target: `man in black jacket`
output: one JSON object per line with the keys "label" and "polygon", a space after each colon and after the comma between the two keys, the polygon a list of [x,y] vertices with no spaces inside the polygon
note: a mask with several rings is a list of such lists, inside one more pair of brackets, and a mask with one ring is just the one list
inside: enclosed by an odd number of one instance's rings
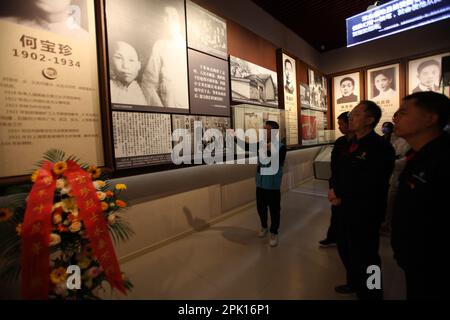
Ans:
{"label": "man in black jacket", "polygon": [[[329,187],[328,198],[330,202],[335,198],[336,198],[334,190],[335,186],[338,186],[339,183],[338,178],[336,175],[338,171],[338,167],[340,163],[341,158],[346,152],[351,135],[349,129],[348,116],[349,112],[342,112],[338,117],[338,128],[343,135],[336,140],[331,154],[331,176],[329,180]],[[326,238],[320,241],[319,242],[320,247],[324,248],[336,245],[337,237],[337,222],[339,211],[339,206],[331,206],[331,216],[330,225],[327,232]]]}
{"label": "man in black jacket", "polygon": [[395,121],[395,133],[407,140],[414,152],[408,159],[406,166],[399,178],[399,186],[392,219],[392,232],[391,241],[395,257],[399,265],[405,271],[408,299],[450,299],[450,278],[447,273],[448,247],[447,243],[450,220],[448,200],[449,196],[450,166],[450,137],[442,130],[448,123],[450,115],[450,99],[443,95],[433,92],[418,92],[404,98]]}
{"label": "man in black jacket", "polygon": [[379,230],[385,214],[389,181],[395,163],[395,152],[392,146],[374,131],[381,117],[381,108],[372,101],[361,101],[351,112],[349,116],[349,127],[354,135],[354,139],[349,145],[342,157],[336,174],[340,184],[334,188],[335,198],[330,202],[335,206],[339,206],[341,211],[338,233],[338,249],[342,260],[347,272],[347,284],[335,288],[338,293],[347,293],[356,292],[360,299],[381,299],[383,295],[382,287],[369,287],[368,280],[374,267],[381,271],[381,260],[378,253],[379,247]]}

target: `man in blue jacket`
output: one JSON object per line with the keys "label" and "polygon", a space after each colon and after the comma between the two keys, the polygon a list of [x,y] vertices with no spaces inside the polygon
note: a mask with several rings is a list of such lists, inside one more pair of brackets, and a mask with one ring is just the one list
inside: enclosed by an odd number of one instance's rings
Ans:
{"label": "man in blue jacket", "polygon": [[[269,233],[268,224],[268,208],[270,211],[271,224],[270,229],[270,246],[274,247],[278,245],[278,229],[280,224],[281,196],[280,190],[283,172],[283,167],[286,155],[286,146],[278,141],[272,142],[271,139],[271,130],[274,129],[279,130],[279,126],[277,122],[273,121],[266,121],[264,128],[266,130],[267,138],[267,156],[272,159],[277,156],[278,156],[278,167],[276,172],[265,173],[265,171],[274,164],[270,162],[263,164],[261,157],[258,157],[258,163],[256,175],[256,192],[257,208],[261,223],[261,229],[259,233],[259,237],[263,238]],[[278,155],[271,155],[271,149],[276,151]],[[258,153],[262,146],[258,143]]]}

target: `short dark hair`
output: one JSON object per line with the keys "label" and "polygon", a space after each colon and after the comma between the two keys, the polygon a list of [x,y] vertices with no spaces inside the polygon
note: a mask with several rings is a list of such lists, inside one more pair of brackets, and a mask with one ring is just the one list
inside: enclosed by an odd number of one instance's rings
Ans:
{"label": "short dark hair", "polygon": [[363,100],[359,103],[365,106],[365,111],[368,116],[374,118],[374,122],[372,124],[372,128],[375,128],[378,124],[380,120],[382,115],[382,111],[380,107],[374,102],[369,100]]}
{"label": "short dark hair", "polygon": [[343,78],[340,82],[340,84],[341,86],[344,81],[349,81],[351,82],[353,86],[355,86],[355,82],[354,79],[353,79],[349,77],[347,77]]}
{"label": "short dark hair", "polygon": [[285,65],[285,68],[287,63],[288,63],[292,66],[290,67],[293,67],[292,63],[289,59],[285,59],[285,63],[284,61]]}
{"label": "short dark hair", "polygon": [[339,120],[341,120],[347,123],[349,122],[349,112],[347,111],[348,112],[344,112],[340,114],[337,118]]}
{"label": "short dark hair", "polygon": [[279,129],[279,125],[276,121],[268,120],[264,123],[267,125],[271,127],[271,129]]}
{"label": "short dark hair", "polygon": [[434,113],[438,115],[438,126],[442,129],[449,123],[450,117],[450,100],[447,96],[431,91],[424,92],[417,92],[407,96],[403,98],[403,101],[414,101],[415,105],[420,108],[428,112]]}
{"label": "short dark hair", "polygon": [[382,125],[382,127],[386,127],[385,126],[390,128],[391,132],[394,128],[394,124],[391,122],[384,122]]}
{"label": "short dark hair", "polygon": [[433,59],[429,60],[427,60],[422,62],[418,65],[417,70],[419,74],[421,73],[423,69],[429,66],[437,66],[440,70],[440,66],[441,67],[439,62]]}

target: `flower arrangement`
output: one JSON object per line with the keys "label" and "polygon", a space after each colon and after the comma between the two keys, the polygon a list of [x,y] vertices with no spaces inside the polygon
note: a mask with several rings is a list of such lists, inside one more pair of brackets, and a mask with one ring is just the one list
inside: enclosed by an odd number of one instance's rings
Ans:
{"label": "flower arrangement", "polygon": [[[100,290],[104,290],[107,284],[124,292],[132,289],[132,284],[120,271],[113,249],[111,239],[116,243],[128,240],[134,233],[122,217],[121,213],[128,205],[122,198],[122,192],[127,189],[125,184],[117,184],[113,187],[105,179],[105,175],[100,168],[83,164],[73,156],[66,157],[64,152],[57,150],[50,150],[44,154],[44,159],[38,163],[39,168],[31,176],[32,184],[21,188],[24,192],[4,197],[0,202],[0,256],[5,258],[0,263],[0,280],[17,280],[22,271],[22,291],[30,291],[29,296],[33,296],[33,289],[28,289],[36,282],[36,277],[27,277],[26,274],[44,273],[42,283],[48,292],[48,299],[99,299]],[[79,266],[81,285],[76,288],[68,287],[67,282],[70,275],[67,271],[70,266]],[[42,219],[42,207],[45,212],[45,196],[50,193],[48,214]],[[36,238],[35,231],[46,223],[47,227],[41,238]],[[48,248],[48,255],[41,248],[44,243]],[[45,259],[39,264],[34,261]],[[109,232],[102,232],[102,227]],[[43,287],[36,286],[36,291]],[[30,265],[35,267],[32,271]]]}

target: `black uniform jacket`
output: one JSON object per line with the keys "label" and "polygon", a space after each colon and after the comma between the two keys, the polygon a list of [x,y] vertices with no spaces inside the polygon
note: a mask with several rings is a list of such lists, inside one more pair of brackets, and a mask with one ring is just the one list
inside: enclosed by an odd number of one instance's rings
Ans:
{"label": "black uniform jacket", "polygon": [[389,185],[389,180],[393,170],[395,162],[395,152],[391,144],[373,131],[359,140],[346,143],[343,141],[338,150],[338,154],[333,155],[333,160],[337,162],[332,169],[333,170],[331,183],[335,191],[336,196],[341,198],[346,209],[355,209],[354,214],[372,218],[379,222],[384,221]]}
{"label": "black uniform jacket", "polygon": [[448,254],[448,245],[450,222],[450,139],[447,134],[443,134],[423,147],[408,161],[404,170],[401,174],[399,180],[398,194],[395,203],[392,224],[392,234],[391,239],[394,255],[401,267],[414,271],[423,271],[430,266],[439,266],[446,269]]}

